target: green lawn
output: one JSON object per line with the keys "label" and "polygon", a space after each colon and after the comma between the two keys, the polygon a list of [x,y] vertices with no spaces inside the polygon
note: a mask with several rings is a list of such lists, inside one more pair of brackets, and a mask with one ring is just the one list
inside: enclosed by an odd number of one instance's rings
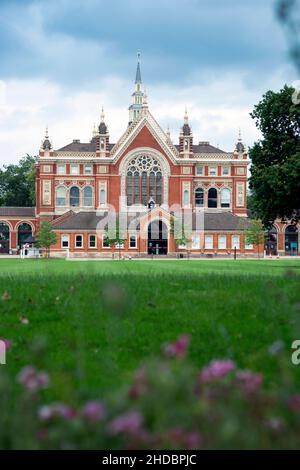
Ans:
{"label": "green lawn", "polygon": [[[33,363],[49,371],[53,385],[47,392],[50,399],[74,401],[78,391],[83,396],[103,396],[127,380],[131,372],[146,359],[159,354],[163,343],[172,341],[184,332],[191,336],[190,359],[200,368],[213,358],[231,358],[241,367],[264,372],[268,385],[277,384],[281,379],[278,361],[267,351],[275,341],[282,340],[288,356],[292,341],[300,337],[298,321],[300,296],[300,260],[248,261],[108,261],[90,262],[55,260],[18,260],[0,259],[0,337],[10,339],[14,344],[8,355],[5,370],[14,375],[25,365]],[[300,386],[300,367],[290,366]],[[22,315],[30,320],[28,325],[22,324],[18,318]],[[10,299],[1,299],[4,292],[8,292]]]}

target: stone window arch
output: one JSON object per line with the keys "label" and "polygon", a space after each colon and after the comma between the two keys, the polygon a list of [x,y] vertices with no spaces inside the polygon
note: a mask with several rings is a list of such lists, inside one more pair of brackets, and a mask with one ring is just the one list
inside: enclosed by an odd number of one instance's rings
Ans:
{"label": "stone window arch", "polygon": [[70,189],[70,206],[73,207],[79,207],[80,203],[80,191],[78,187],[76,186],[72,186]]}
{"label": "stone window arch", "polygon": [[93,205],[93,190],[91,186],[86,186],[83,191],[83,206],[86,207],[92,207]]}
{"label": "stone window arch", "polygon": [[65,187],[63,186],[58,186],[56,190],[56,206],[65,206],[67,205],[66,200],[67,191]]}
{"label": "stone window arch", "polygon": [[217,208],[218,193],[216,188],[213,187],[209,189],[208,194],[208,208]]}
{"label": "stone window arch", "polygon": [[204,207],[204,192],[203,188],[196,188],[195,193],[195,206],[198,207]]}

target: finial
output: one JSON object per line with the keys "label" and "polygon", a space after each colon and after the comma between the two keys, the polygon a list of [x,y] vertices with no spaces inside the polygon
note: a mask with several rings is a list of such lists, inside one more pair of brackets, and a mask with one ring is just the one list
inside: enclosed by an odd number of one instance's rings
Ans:
{"label": "finial", "polygon": [[49,138],[48,129],[48,124],[46,125],[45,138],[48,139]]}
{"label": "finial", "polygon": [[94,122],[93,129],[93,137],[96,137],[97,135],[97,131],[95,123]]}
{"label": "finial", "polygon": [[187,107],[185,107],[184,122],[187,123],[188,123],[188,118]]}
{"label": "finial", "polygon": [[137,54],[137,64],[136,75],[135,84],[142,84],[141,72],[140,67],[140,61],[141,55],[139,51]]}
{"label": "finial", "polygon": [[238,141],[242,142],[240,141],[242,141],[241,128],[239,127],[238,137]]}
{"label": "finial", "polygon": [[170,131],[169,124],[167,127],[166,134],[169,139],[170,139]]}
{"label": "finial", "polygon": [[105,117],[104,110],[103,106],[102,105],[101,116],[101,122],[104,122]]}

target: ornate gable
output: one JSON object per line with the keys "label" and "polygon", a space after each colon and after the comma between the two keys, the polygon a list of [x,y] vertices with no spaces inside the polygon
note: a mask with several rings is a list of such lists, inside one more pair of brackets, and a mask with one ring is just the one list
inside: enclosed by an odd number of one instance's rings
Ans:
{"label": "ornate gable", "polygon": [[178,156],[178,150],[170,142],[168,137],[155,120],[148,110],[147,113],[141,116],[139,120],[133,123],[120,138],[111,151],[111,157],[115,163],[129,150],[139,147],[150,147],[168,156],[173,163],[176,163]]}

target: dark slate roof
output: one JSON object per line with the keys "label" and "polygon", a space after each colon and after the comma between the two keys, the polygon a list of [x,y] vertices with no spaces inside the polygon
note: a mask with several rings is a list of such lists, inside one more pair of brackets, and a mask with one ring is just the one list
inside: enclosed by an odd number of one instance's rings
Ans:
{"label": "dark slate roof", "polygon": [[35,216],[35,207],[8,207],[0,206],[0,218],[1,216],[10,217],[8,216],[16,217],[20,216],[21,217],[30,217],[34,218]]}
{"label": "dark slate roof", "polygon": [[96,142],[94,141],[87,143],[82,143],[78,141],[73,141],[73,142],[59,149],[58,150],[58,151],[75,152],[95,152],[96,150]]}
{"label": "dark slate roof", "polygon": [[248,224],[248,220],[247,218],[234,215],[230,212],[206,212],[204,215],[204,229],[207,230],[225,231],[240,230],[244,229]]}
{"label": "dark slate roof", "polygon": [[[218,148],[211,145],[207,142],[203,143],[202,142],[198,144],[193,144],[193,152],[199,154],[199,153],[208,154],[210,153],[215,154],[219,153],[221,154],[228,153]],[[180,149],[180,146],[176,144],[175,146],[179,152]]]}
{"label": "dark slate roof", "polygon": [[[88,143],[74,142],[70,143],[56,151],[63,152],[96,152],[96,141],[94,138],[92,141]],[[110,145],[109,143],[109,150],[111,150],[115,144],[111,143]]]}
{"label": "dark slate roof", "polygon": [[[59,230],[96,230],[97,224],[107,216],[107,212],[100,213],[96,212],[80,212],[76,214],[74,213],[68,217],[59,221],[54,224],[54,229]],[[236,216],[229,212],[218,213],[216,212],[212,213],[206,212],[204,215],[204,229],[208,231],[227,231],[242,230],[243,224],[247,224],[247,218]],[[193,213],[193,230],[203,228],[200,214],[198,222],[196,219],[198,213]],[[144,214],[128,215],[128,226],[136,217],[137,219]],[[139,229],[139,223],[136,227],[132,223],[131,228]]]}

